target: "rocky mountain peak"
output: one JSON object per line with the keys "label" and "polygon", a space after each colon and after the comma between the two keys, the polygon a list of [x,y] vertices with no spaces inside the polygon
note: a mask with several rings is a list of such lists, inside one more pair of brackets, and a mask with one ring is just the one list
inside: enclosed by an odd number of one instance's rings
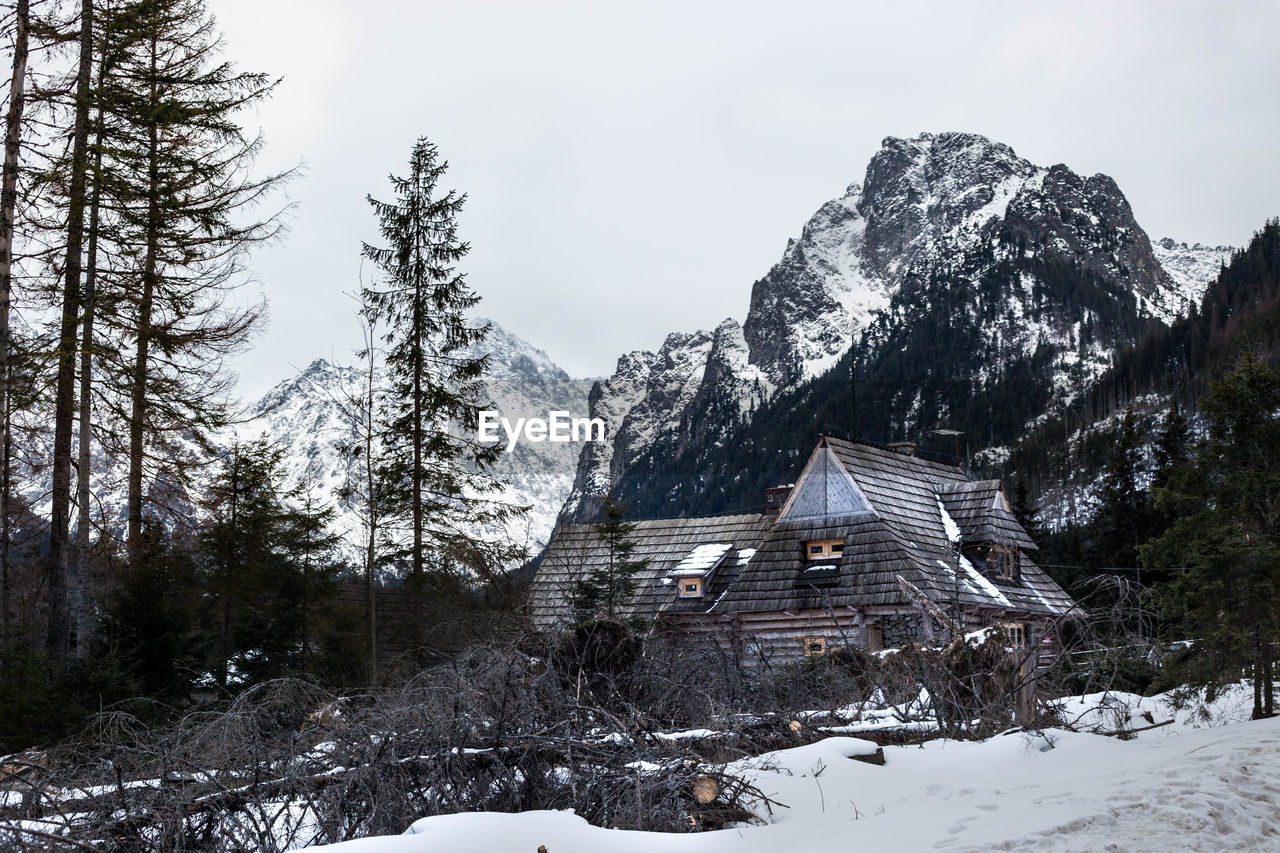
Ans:
{"label": "rocky mountain peak", "polygon": [[490,331],[483,342],[471,348],[471,355],[487,354],[489,358],[489,368],[486,375],[491,380],[547,380],[566,381],[570,379],[569,375],[553,361],[545,352],[490,320],[479,318],[477,322],[490,324]]}
{"label": "rocky mountain peak", "polygon": [[1018,157],[1009,146],[969,133],[924,134],[909,140],[888,137],[868,164],[859,211],[867,220],[864,261],[869,272],[881,278],[891,278],[895,272],[910,266],[941,239],[959,234],[966,226],[985,226],[992,217],[998,217],[1016,189],[1038,172],[1034,165]]}
{"label": "rocky mountain peak", "polygon": [[[1010,146],[973,133],[945,132],[886,138],[865,169],[863,178],[817,209],[770,270],[753,284],[745,322],[721,324],[714,333],[698,332],[670,336],[648,366],[644,391],[620,371],[593,392],[593,411],[607,412],[618,426],[611,451],[591,447],[582,455],[574,495],[587,495],[591,484],[617,483],[637,458],[671,458],[704,431],[724,430],[725,419],[746,415],[760,398],[824,374],[857,341],[861,360],[889,341],[904,341],[920,311],[939,311],[922,299],[943,300],[973,339],[968,355],[988,347],[995,362],[971,377],[978,387],[1003,375],[1005,363],[1031,364],[1050,386],[1044,393],[1062,395],[1069,384],[1088,381],[1149,317],[1168,323],[1199,297],[1221,255],[1176,244],[1153,247],[1117,185],[1108,175],[1080,176],[1063,164],[1042,168],[1017,155]],[[987,341],[973,325],[992,324],[995,336]],[[1079,318],[1068,320],[1085,298],[1094,300]],[[627,375],[636,376],[638,364],[627,362]],[[908,396],[923,405],[918,389]]]}

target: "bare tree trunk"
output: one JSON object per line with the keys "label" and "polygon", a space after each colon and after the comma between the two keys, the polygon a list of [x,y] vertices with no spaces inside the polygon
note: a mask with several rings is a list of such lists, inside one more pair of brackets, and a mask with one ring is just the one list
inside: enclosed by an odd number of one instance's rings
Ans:
{"label": "bare tree trunk", "polygon": [[1253,701],[1253,707],[1250,719],[1263,719],[1263,695],[1262,645],[1258,630],[1255,626],[1254,632],[1255,636],[1255,650],[1252,663]]}
{"label": "bare tree trunk", "polygon": [[[415,341],[413,375],[413,405],[412,504],[413,549],[411,575],[415,583],[415,591],[420,588],[423,570],[423,499],[422,454],[424,441],[423,426],[422,376],[424,368],[421,339]],[[421,328],[424,319],[421,315],[423,298],[420,282],[416,287],[412,335],[422,335]]]}
{"label": "bare tree trunk", "polygon": [[240,447],[237,443],[232,450],[231,476],[230,480],[231,494],[229,543],[224,552],[223,574],[224,578],[221,616],[218,669],[220,686],[226,689],[229,673],[229,662],[231,654],[232,606],[235,584],[236,543],[239,534],[238,521],[238,504],[241,467]]}
{"label": "bare tree trunk", "polygon": [[[142,275],[143,288],[138,310],[136,355],[132,378],[131,411],[129,423],[129,467],[127,481],[127,521],[126,546],[131,567],[138,565],[142,526],[144,440],[148,396],[147,391],[149,348],[152,331],[152,314],[159,263],[158,255],[159,201],[158,128],[153,117],[148,129],[148,202],[146,250]],[[155,80],[158,63],[157,46],[153,38],[150,49],[150,97],[153,104],[159,98]]]}
{"label": "bare tree trunk", "polygon": [[[83,300],[80,360],[77,484],[77,508],[76,559],[72,573],[70,610],[77,636],[76,655],[82,657],[86,653],[89,631],[88,594],[88,577],[91,523],[91,475],[92,471],[91,438],[94,322],[97,285],[97,264],[100,218],[102,145],[104,132],[102,110],[99,106],[96,120],[93,165],[94,180],[89,209],[88,243]],[[100,82],[105,73],[105,65],[100,71]]]}
{"label": "bare tree trunk", "polygon": [[12,264],[22,117],[25,105],[25,89],[29,34],[29,0],[18,0],[15,10],[14,53],[4,147],[3,178],[0,187],[0,627],[0,639],[8,640],[10,613],[10,479],[11,475],[10,384],[9,322],[12,287]]}
{"label": "bare tree trunk", "polygon": [[1268,718],[1275,716],[1273,670],[1271,645],[1270,641],[1263,641],[1261,650],[1262,654],[1263,676],[1263,715]]}
{"label": "bare tree trunk", "polygon": [[369,354],[366,381],[366,396],[362,414],[364,415],[364,452],[368,529],[366,548],[366,573],[367,625],[369,648],[368,668],[369,686],[376,686],[378,679],[377,651],[376,547],[379,517],[375,492],[374,445],[375,356],[374,351],[375,332],[373,320],[369,320],[367,345]]}
{"label": "bare tree trunk", "polygon": [[55,405],[49,560],[50,574],[47,648],[52,659],[58,662],[66,658],[70,628],[67,607],[67,565],[70,525],[72,431],[75,414],[75,361],[85,225],[87,154],[93,35],[93,0],[82,0],[71,170],[69,183],[66,264],[58,347]]}

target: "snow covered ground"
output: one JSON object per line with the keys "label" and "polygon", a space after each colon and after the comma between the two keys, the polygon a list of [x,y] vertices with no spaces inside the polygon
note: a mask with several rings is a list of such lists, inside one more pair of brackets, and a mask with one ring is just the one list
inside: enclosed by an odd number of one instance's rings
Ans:
{"label": "snow covered ground", "polygon": [[869,742],[844,736],[740,761],[730,767],[776,801],[769,824],[695,834],[673,835],[596,828],[569,812],[477,813],[432,817],[415,822],[405,835],[357,840],[324,848],[339,853],[422,853],[444,850],[549,852],[698,853],[705,851],[815,852],[861,849],[896,850],[1176,851],[1280,850],[1280,719],[1247,722],[1247,694],[1241,689],[1217,704],[1213,721],[1207,723],[1188,711],[1174,715],[1162,701],[1123,694],[1074,698],[1062,710],[1078,727],[1092,723],[1111,729],[1118,720],[1135,729],[1173,719],[1171,724],[1141,732],[1131,739],[1052,729],[1039,736],[1014,732],[982,742],[931,741],[921,746],[885,748],[884,767],[848,758],[875,748]]}

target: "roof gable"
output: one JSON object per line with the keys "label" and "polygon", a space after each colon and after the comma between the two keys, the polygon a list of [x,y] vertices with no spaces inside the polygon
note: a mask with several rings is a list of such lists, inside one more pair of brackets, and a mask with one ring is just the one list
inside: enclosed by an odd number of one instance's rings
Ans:
{"label": "roof gable", "polygon": [[780,520],[787,519],[795,520],[859,514],[872,511],[867,501],[846,469],[826,446],[819,446],[811,456],[798,482],[780,513]]}

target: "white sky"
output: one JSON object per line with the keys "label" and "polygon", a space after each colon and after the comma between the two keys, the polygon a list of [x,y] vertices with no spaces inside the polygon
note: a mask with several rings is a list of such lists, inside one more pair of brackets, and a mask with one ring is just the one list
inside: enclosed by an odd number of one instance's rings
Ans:
{"label": "white sky", "polygon": [[1038,164],[1066,163],[1079,173],[1113,175],[1151,236],[1239,245],[1280,209],[1279,3],[971,2],[583,2],[459,0],[208,0],[239,66],[285,77],[277,93],[255,118],[267,136],[263,169],[304,161],[306,171],[288,189],[296,205],[286,241],[256,254],[252,265],[270,304],[270,326],[238,363],[242,393],[255,396],[318,356],[349,362],[359,337],[346,294],[359,286],[359,241],[377,236],[364,195],[387,196],[386,174],[403,174],[413,139],[426,134],[451,164],[446,183],[470,194],[459,232],[473,247],[465,266],[485,314],[544,349],[573,375],[606,375],[624,350],[657,348],[668,331],[712,327],[727,316],[744,319],[752,283],[766,272],[811,213],[862,175],[881,138],[955,129],[983,133]]}

